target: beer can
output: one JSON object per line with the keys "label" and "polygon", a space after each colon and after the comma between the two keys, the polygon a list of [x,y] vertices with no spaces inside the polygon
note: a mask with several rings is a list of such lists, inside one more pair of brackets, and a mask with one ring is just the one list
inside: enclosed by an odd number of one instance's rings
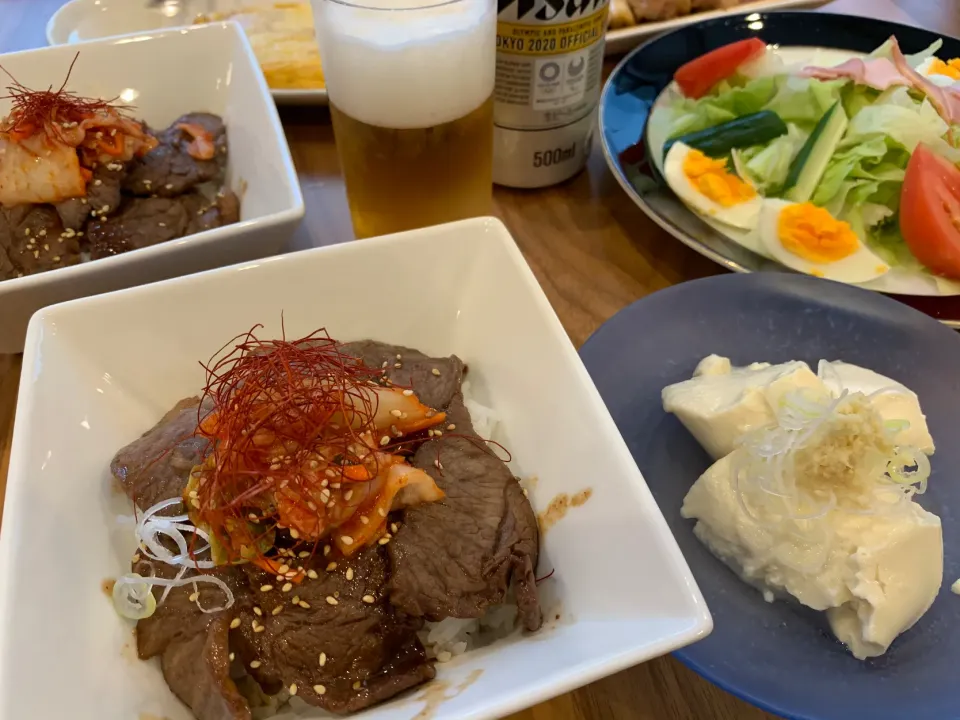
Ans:
{"label": "beer can", "polygon": [[496,81],[494,95],[494,183],[521,188],[545,187],[566,180],[582,169],[589,155],[597,107],[602,86],[603,51],[609,0],[498,0]]}

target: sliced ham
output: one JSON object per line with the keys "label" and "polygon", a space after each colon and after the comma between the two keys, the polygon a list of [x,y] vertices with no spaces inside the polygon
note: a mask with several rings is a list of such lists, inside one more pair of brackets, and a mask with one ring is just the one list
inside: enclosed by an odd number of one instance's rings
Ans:
{"label": "sliced ham", "polygon": [[912,68],[902,53],[896,38],[892,38],[891,51],[895,67],[904,77],[908,79],[911,86],[917,90],[924,93],[950,128],[952,135],[954,125],[960,124],[960,92],[953,87],[941,87]]}
{"label": "sliced ham", "polygon": [[800,73],[804,77],[809,77],[821,80],[850,79],[858,84],[868,86],[883,91],[891,87],[911,84],[889,59],[881,58],[866,60],[854,58],[837,66],[829,68],[817,67],[807,67]]}

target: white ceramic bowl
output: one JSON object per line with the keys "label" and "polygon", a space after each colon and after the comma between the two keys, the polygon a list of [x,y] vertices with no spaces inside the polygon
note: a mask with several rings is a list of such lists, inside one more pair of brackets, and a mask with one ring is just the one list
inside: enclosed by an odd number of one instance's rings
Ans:
{"label": "white ceramic bowl", "polygon": [[[477,399],[498,411],[515,474],[538,477],[530,498],[540,512],[557,494],[592,489],[592,497],[544,534],[539,574],[555,569],[554,577],[540,584],[547,622],[538,635],[517,636],[438,666],[447,699],[429,715],[435,720],[497,718],[707,636],[713,624],[698,588],[643,479],[578,356],[513,240],[499,220],[482,218],[393,236],[291,254],[46,308],[33,317],[28,331],[0,543],[0,720],[89,720],[155,717],[184,720],[191,716],[166,687],[157,663],[136,660],[130,623],[119,618],[100,586],[127,569],[134,545],[130,526],[117,528],[116,516],[130,507],[112,488],[108,465],[116,451],[153,425],[176,400],[198,392],[204,375],[197,361],[208,358],[230,338],[263,322],[261,337],[279,336],[282,311],[288,337],[298,337],[323,326],[342,341],[369,337],[438,354],[456,353],[468,363]],[[440,697],[423,689],[357,715],[368,720],[409,720]]]}
{"label": "white ceramic bowl", "polygon": [[[74,57],[79,52],[68,87],[84,96],[115,98],[136,106],[131,114],[161,128],[189,111],[210,111],[224,116],[229,142],[228,182],[242,196],[241,219],[239,223],[104,259],[16,279],[0,281],[0,354],[21,351],[30,315],[47,305],[278,253],[304,216],[304,205],[297,178],[276,109],[243,31],[233,22],[0,55],[0,64],[23,84],[36,89],[61,84]],[[9,113],[9,101],[0,100],[0,117]]]}

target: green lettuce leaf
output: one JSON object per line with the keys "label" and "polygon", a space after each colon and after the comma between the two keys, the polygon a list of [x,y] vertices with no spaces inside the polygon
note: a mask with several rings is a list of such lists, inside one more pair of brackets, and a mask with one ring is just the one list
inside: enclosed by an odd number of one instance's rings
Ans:
{"label": "green lettuce leaf", "polygon": [[736,165],[740,174],[745,176],[765,197],[778,195],[786,179],[792,163],[808,138],[809,134],[790,122],[787,134],[775,139],[766,145],[757,146],[734,152]]}
{"label": "green lettuce leaf", "polygon": [[681,99],[673,109],[673,118],[671,122],[668,137],[673,138],[706,129],[740,117],[761,111],[775,94],[777,89],[777,78],[761,78],[748,82],[739,88],[722,83],[709,95],[698,100]]}
{"label": "green lettuce leaf", "polygon": [[[943,39],[938,39],[924,50],[919,53],[912,55],[906,55],[905,57],[909,65],[915,69],[919,67],[924,61],[936,55],[943,45]],[[892,40],[890,38],[870,54],[868,59],[873,59],[884,58],[892,60]]]}

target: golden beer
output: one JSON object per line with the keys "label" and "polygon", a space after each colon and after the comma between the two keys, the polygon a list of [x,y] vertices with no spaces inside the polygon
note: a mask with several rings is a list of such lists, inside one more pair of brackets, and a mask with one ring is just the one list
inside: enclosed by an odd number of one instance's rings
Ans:
{"label": "golden beer", "polygon": [[331,112],[355,233],[359,239],[472,217],[490,214],[492,205],[493,103],[492,97],[464,117],[430,128],[393,129],[369,125],[351,117],[332,104]]}
{"label": "golden beer", "polygon": [[363,238],[489,214],[492,206],[493,114],[496,37],[496,4],[490,0],[438,0],[424,6],[424,0],[362,0],[363,6],[340,0],[314,0],[318,39],[322,53],[335,135],[356,237]]}

